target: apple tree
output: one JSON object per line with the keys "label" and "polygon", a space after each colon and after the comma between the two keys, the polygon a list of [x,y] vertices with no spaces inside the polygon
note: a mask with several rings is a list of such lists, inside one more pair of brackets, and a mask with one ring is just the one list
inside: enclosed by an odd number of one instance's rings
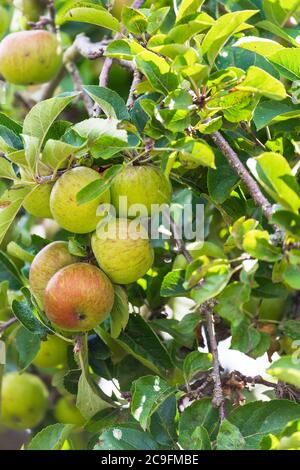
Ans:
{"label": "apple tree", "polygon": [[[1,0],[0,11],[0,351],[1,401],[0,442],[10,430],[19,447],[31,450],[251,450],[300,449],[300,188],[299,183],[300,119],[300,2],[296,0],[204,0],[117,0],[113,1]],[[251,376],[243,367],[243,358],[250,358],[257,369]],[[239,361],[230,362],[224,343],[237,354]],[[189,211],[183,225],[182,209]],[[158,224],[153,234],[153,220]]]}

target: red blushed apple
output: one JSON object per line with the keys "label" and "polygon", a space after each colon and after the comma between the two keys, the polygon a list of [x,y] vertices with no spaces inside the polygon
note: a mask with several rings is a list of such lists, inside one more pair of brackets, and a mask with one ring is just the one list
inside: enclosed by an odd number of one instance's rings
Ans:
{"label": "red blushed apple", "polygon": [[53,324],[62,329],[70,331],[87,331],[92,329],[103,321],[111,311],[114,300],[114,291],[113,286],[108,277],[98,268],[92,265],[85,263],[75,263],[61,269],[52,277],[47,285],[45,293],[45,313]]}

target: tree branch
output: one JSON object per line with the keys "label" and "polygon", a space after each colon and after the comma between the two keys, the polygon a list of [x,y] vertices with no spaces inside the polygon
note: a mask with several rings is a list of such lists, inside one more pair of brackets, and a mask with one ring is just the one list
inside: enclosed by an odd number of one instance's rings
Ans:
{"label": "tree branch", "polygon": [[65,66],[63,66],[53,80],[48,83],[45,87],[42,93],[40,100],[42,101],[50,98],[53,96],[56,89],[57,88],[64,77],[66,73],[66,69]]}
{"label": "tree branch", "polygon": [[82,96],[83,102],[89,116],[93,116],[94,103],[92,99],[87,94],[84,90],[84,86],[78,69],[74,62],[66,62],[65,66],[67,70],[70,74],[72,78],[74,86],[74,89],[82,94]]}
{"label": "tree branch", "polygon": [[0,335],[7,329],[12,325],[18,321],[16,317],[14,317],[10,319],[5,322],[6,323],[0,324]]}
{"label": "tree branch", "polygon": [[127,101],[127,106],[130,110],[133,107],[135,99],[135,93],[137,85],[141,82],[142,76],[138,69],[134,69],[133,74],[133,78],[129,93]]}
{"label": "tree branch", "polygon": [[208,336],[208,340],[210,344],[210,348],[213,358],[213,372],[214,390],[212,403],[219,408],[220,420],[222,421],[226,418],[225,409],[225,405],[222,386],[220,367],[218,351],[218,346],[217,344],[214,326],[214,317],[212,311],[215,304],[215,300],[211,300],[202,304],[200,308],[201,313],[205,316],[206,320],[207,330]]}
{"label": "tree branch", "polygon": [[251,194],[253,198],[255,205],[261,208],[265,216],[269,220],[272,215],[272,206],[263,194],[261,190],[256,182],[249,173],[240,160],[236,153],[225,139],[220,132],[216,132],[211,134],[211,138],[227,159],[231,166],[234,170],[239,176]]}

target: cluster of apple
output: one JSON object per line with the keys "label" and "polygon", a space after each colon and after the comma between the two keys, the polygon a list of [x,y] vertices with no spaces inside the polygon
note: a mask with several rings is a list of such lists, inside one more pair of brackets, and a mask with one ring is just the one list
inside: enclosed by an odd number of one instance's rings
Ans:
{"label": "cluster of apple", "polygon": [[[171,195],[171,185],[161,170],[154,166],[128,165],[116,176],[110,188],[94,200],[79,205],[76,198],[79,191],[92,181],[101,180],[101,176],[96,170],[82,166],[73,168],[62,174],[55,183],[48,195],[49,216],[53,217],[63,229],[79,234],[91,233],[91,247],[99,267],[87,262],[80,262],[81,259],[69,254],[67,242],[53,242],[42,249],[33,260],[29,274],[30,287],[40,306],[54,325],[64,330],[73,331],[88,331],[103,321],[112,309],[114,298],[113,284],[127,284],[135,282],[146,273],[153,263],[153,251],[145,228],[140,226],[138,236],[132,237],[130,231],[130,221],[119,206],[120,197],[126,198],[129,206],[142,203],[150,215],[151,207],[155,204],[169,203]],[[103,231],[96,231],[97,225],[101,219],[101,215],[97,215],[97,207],[104,202],[114,204],[118,218],[108,218]],[[30,206],[36,202],[34,194],[25,206],[30,213]]]}
{"label": "cluster of apple", "polygon": [[[55,183],[49,195],[49,203],[52,217],[64,228],[75,233],[91,233],[91,246],[99,267],[71,254],[66,241],[55,241],[45,246],[36,256],[31,265],[29,276],[30,288],[38,304],[44,311],[58,331],[71,332],[88,331],[103,321],[110,312],[114,301],[114,290],[113,283],[122,284],[132,283],[144,275],[153,263],[153,251],[145,229],[140,227],[139,238],[131,239],[129,232],[130,219],[126,217],[118,203],[120,196],[126,197],[129,205],[142,202],[150,213],[152,204],[169,203],[171,195],[171,186],[168,180],[160,170],[154,166],[139,166],[131,165],[124,168],[115,178],[111,187],[97,199],[79,206],[76,201],[76,195],[82,187],[101,176],[94,169],[79,167],[66,171]],[[49,398],[47,388],[39,377],[29,373],[10,372],[4,376],[2,391],[2,422],[11,429],[22,429],[35,427],[43,420],[48,408]],[[47,340],[42,342],[38,353],[33,362],[35,366],[47,369],[66,366],[68,343],[54,335],[48,335]],[[55,404],[54,415],[57,421],[80,426],[84,421],[71,396],[66,395],[60,398]],[[106,235],[102,237],[95,231],[99,218],[96,213],[97,206],[103,200],[113,202],[119,217],[115,219],[109,219]]]}

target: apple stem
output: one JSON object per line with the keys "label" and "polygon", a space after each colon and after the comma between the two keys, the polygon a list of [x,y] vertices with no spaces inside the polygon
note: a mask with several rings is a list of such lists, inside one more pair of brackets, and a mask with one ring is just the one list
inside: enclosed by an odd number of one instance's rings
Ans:
{"label": "apple stem", "polygon": [[80,333],[75,337],[74,354],[79,354],[81,351],[83,344],[83,335],[84,334]]}

